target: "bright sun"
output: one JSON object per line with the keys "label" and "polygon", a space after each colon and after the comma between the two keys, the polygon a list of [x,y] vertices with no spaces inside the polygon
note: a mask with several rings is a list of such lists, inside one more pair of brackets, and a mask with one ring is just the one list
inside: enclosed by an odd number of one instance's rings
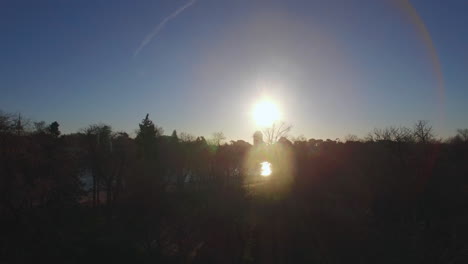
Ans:
{"label": "bright sun", "polygon": [[280,113],[279,109],[276,104],[269,100],[263,100],[256,104],[253,110],[253,118],[258,126],[269,126],[271,125],[280,118]]}

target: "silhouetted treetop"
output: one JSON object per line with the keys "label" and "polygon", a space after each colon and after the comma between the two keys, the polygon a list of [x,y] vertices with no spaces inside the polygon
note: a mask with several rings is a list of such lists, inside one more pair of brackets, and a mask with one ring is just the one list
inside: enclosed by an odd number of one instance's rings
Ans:
{"label": "silhouetted treetop", "polygon": [[61,133],[59,129],[59,123],[56,121],[55,121],[49,125],[48,129],[49,133],[56,137],[58,137]]}
{"label": "silhouetted treetop", "polygon": [[136,141],[140,149],[145,156],[148,157],[155,151],[154,148],[157,138],[161,136],[163,132],[162,128],[156,126],[153,121],[149,119],[149,115],[148,113],[139,125],[139,129],[137,132]]}
{"label": "silhouetted treetop", "polygon": [[174,142],[178,142],[179,140],[177,133],[177,131],[175,130],[173,130],[171,137]]}
{"label": "silhouetted treetop", "polygon": [[432,128],[427,120],[418,120],[414,126],[414,136],[417,141],[421,143],[427,143],[431,142],[434,138],[434,136]]}
{"label": "silhouetted treetop", "polygon": [[162,129],[154,125],[153,121],[149,119],[149,115],[148,113],[139,125],[139,129],[137,134],[137,138],[146,139],[153,139],[159,136],[163,133]]}

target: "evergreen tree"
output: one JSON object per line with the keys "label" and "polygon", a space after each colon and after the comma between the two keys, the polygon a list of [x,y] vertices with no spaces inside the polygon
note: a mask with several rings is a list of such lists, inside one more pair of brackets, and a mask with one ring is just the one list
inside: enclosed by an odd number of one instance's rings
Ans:
{"label": "evergreen tree", "polygon": [[145,157],[149,157],[152,152],[153,151],[156,140],[156,138],[160,136],[161,134],[161,129],[155,126],[153,122],[149,118],[149,114],[146,115],[146,116],[139,125],[139,129],[137,133],[136,140],[141,150],[145,156]]}
{"label": "evergreen tree", "polygon": [[178,142],[179,141],[178,137],[177,132],[178,131],[174,130],[171,136],[172,141],[174,142]]}
{"label": "evergreen tree", "polygon": [[56,137],[58,137],[61,133],[59,129],[59,123],[56,121],[55,121],[49,125],[48,129],[49,133]]}

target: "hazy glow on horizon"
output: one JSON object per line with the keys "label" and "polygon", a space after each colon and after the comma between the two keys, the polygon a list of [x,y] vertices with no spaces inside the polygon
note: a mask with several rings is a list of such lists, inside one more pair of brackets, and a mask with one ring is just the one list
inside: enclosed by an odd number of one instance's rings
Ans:
{"label": "hazy glow on horizon", "polygon": [[281,114],[279,109],[277,105],[272,101],[268,99],[263,99],[263,100],[259,102],[255,105],[252,113],[254,121],[255,121],[256,125],[264,127],[272,125],[274,122],[279,120],[281,116]]}

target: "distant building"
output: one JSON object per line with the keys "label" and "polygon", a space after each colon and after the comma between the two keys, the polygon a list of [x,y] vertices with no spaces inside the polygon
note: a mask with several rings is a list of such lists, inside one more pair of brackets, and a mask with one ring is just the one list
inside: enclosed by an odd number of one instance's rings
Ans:
{"label": "distant building", "polygon": [[264,144],[263,137],[263,133],[260,131],[256,131],[253,135],[253,145],[255,146],[259,146]]}

